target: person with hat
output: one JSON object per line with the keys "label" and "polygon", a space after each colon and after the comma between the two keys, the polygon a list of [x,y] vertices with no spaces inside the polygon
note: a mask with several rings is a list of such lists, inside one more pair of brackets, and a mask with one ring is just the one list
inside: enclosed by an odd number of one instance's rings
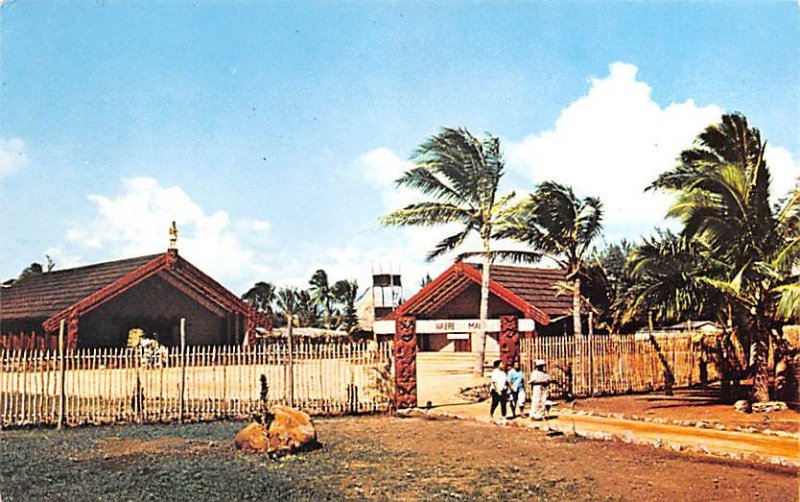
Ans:
{"label": "person with hat", "polygon": [[539,359],[534,362],[534,369],[531,373],[530,381],[532,388],[531,403],[530,418],[534,420],[543,420],[547,412],[546,406],[547,398],[547,387],[550,382],[550,377],[545,371],[546,361]]}

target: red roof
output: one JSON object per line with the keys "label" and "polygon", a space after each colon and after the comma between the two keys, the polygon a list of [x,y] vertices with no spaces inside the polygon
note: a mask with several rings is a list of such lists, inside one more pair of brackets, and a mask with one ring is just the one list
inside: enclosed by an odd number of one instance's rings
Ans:
{"label": "red roof", "polygon": [[[491,265],[490,270],[490,293],[498,297],[521,312],[524,316],[529,317],[544,325],[549,324],[553,318],[558,318],[569,314],[572,307],[571,295],[564,293],[558,294],[557,283],[564,281],[566,274],[564,270],[502,265]],[[433,313],[463,292],[470,284],[481,283],[480,265],[460,262],[453,265],[395,310],[389,317],[393,318],[412,313],[416,315]]]}
{"label": "red roof", "polygon": [[56,329],[59,321],[73,315],[82,315],[153,276],[157,275],[205,307],[219,314],[227,311],[245,314],[250,320],[258,316],[253,308],[177,254],[176,249],[164,253],[29,276],[15,282],[9,287],[0,289],[0,320],[23,319],[47,319],[43,324],[46,331]]}
{"label": "red roof", "polygon": [[[529,304],[537,307],[553,318],[571,314],[572,310],[572,295],[567,292],[559,292],[557,284],[566,280],[566,271],[562,269],[551,269],[503,265],[491,265],[490,270],[490,280],[496,282],[511,291]],[[479,271],[480,267],[470,264]]]}
{"label": "red roof", "polygon": [[31,274],[13,283],[10,287],[0,288],[0,319],[47,318],[67,308],[93,293],[113,283],[161,255],[158,254],[73,268],[38,274]]}

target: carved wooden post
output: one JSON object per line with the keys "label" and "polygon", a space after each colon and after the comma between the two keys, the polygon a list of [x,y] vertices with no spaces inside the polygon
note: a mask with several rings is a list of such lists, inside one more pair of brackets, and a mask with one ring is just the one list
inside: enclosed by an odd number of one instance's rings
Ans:
{"label": "carved wooden post", "polygon": [[78,333],[79,317],[77,313],[73,310],[70,314],[67,321],[66,343],[66,347],[68,351],[73,351],[77,349],[78,339]]}
{"label": "carved wooden post", "polygon": [[506,368],[510,368],[514,362],[519,361],[520,355],[520,344],[518,326],[518,320],[516,316],[500,316],[500,330],[499,339],[500,357]]}
{"label": "carved wooden post", "polygon": [[395,373],[395,405],[396,409],[412,408],[417,406],[417,386],[416,363],[417,346],[416,335],[416,322],[414,317],[402,317],[396,321],[394,341]]}

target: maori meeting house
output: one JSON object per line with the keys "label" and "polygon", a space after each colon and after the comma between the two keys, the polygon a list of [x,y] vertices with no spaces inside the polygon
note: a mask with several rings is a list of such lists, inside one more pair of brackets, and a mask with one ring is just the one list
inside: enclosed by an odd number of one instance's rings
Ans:
{"label": "maori meeting house", "polygon": [[271,319],[254,311],[252,307],[179,255],[177,249],[171,246],[165,253],[139,257],[81,267],[27,275],[0,288],[0,341],[7,349],[57,348],[60,325],[64,322],[67,348],[125,347],[131,332],[136,330],[154,338],[162,345],[171,346],[180,344],[180,320],[185,319],[186,343],[192,345],[242,344],[246,337],[254,338],[257,327],[271,330]]}
{"label": "maori meeting house", "polygon": [[[476,347],[475,332],[480,326],[479,315],[481,276],[479,265],[463,262],[456,262],[391,313],[373,324],[376,333],[386,335],[394,333],[395,320],[405,316],[415,317],[419,351],[441,351],[470,352]],[[563,334],[571,331],[572,295],[567,292],[558,293],[557,285],[565,280],[565,270],[503,265],[491,265],[490,270],[490,293],[488,311],[488,321],[487,353],[498,353],[498,338],[501,316],[514,316],[518,318],[520,332],[524,337],[536,334]]]}

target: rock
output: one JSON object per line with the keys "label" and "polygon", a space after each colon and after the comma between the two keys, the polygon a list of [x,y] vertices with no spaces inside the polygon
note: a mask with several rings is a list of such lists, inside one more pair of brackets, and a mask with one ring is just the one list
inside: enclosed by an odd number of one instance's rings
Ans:
{"label": "rock", "polygon": [[735,410],[742,413],[749,413],[751,412],[751,408],[750,403],[746,400],[739,400],[735,402],[734,407]]}
{"label": "rock", "polygon": [[234,444],[237,449],[244,451],[267,451],[269,443],[267,439],[266,428],[264,425],[257,422],[252,422],[238,432],[234,439]]}
{"label": "rock", "polygon": [[309,415],[301,411],[285,406],[274,406],[268,411],[269,424],[254,422],[248,425],[237,434],[234,440],[235,448],[244,451],[253,451],[271,453],[292,453],[314,447],[317,443],[317,437],[315,429]]}
{"label": "rock", "polygon": [[754,403],[751,406],[752,412],[757,413],[775,412],[780,411],[787,409],[787,405],[783,402],[779,401],[772,401],[768,402],[764,402]]}

